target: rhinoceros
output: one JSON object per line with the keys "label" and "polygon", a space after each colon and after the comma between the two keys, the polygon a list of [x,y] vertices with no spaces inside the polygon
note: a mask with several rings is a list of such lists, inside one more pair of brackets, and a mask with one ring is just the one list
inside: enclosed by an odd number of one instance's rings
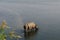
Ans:
{"label": "rhinoceros", "polygon": [[30,31],[34,31],[38,30],[38,28],[37,24],[36,24],[33,22],[28,22],[30,23],[26,23],[24,26],[24,31],[29,32]]}

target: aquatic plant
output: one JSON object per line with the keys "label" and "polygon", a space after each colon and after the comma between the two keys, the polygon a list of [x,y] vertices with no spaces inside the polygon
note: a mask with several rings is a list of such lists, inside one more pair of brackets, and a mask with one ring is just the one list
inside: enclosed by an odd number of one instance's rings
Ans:
{"label": "aquatic plant", "polygon": [[3,20],[1,25],[0,26],[0,40],[7,40],[7,37],[12,38],[10,39],[16,38],[17,39],[22,38],[22,37],[18,35],[13,31],[9,32],[7,36],[5,28],[6,29],[11,28],[9,27],[8,26],[5,20]]}

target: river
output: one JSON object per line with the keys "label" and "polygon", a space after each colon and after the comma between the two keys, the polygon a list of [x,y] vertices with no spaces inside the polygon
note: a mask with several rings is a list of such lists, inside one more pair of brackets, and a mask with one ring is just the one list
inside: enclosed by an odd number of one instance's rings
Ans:
{"label": "river", "polygon": [[[1,24],[2,20],[6,20],[6,21],[10,27],[16,29],[16,32],[18,33],[20,33],[18,34],[22,36],[22,38],[18,40],[60,40],[60,0],[0,0],[0,22]],[[23,26],[26,22],[30,22],[28,21],[32,21],[36,23],[37,24],[39,28],[38,32],[35,33],[27,37],[25,36],[24,35],[23,30],[22,32],[23,28]],[[22,33],[23,35],[22,35],[21,35]],[[14,38],[14,40],[15,40],[15,39]]]}

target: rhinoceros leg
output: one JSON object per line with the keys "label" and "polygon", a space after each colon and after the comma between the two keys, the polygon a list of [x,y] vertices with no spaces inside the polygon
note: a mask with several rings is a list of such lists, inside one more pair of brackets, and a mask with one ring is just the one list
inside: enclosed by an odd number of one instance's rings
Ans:
{"label": "rhinoceros leg", "polygon": [[28,25],[28,29],[29,31],[29,27]]}
{"label": "rhinoceros leg", "polygon": [[36,30],[38,30],[37,24],[35,27]]}
{"label": "rhinoceros leg", "polygon": [[26,26],[24,24],[24,30],[26,30]]}

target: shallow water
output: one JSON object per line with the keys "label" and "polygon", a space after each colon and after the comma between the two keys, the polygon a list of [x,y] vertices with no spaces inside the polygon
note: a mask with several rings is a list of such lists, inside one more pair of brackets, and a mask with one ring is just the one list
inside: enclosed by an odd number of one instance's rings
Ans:
{"label": "shallow water", "polygon": [[[0,22],[1,24],[2,20],[6,20],[8,24],[11,28],[16,29],[15,31],[20,34],[23,38],[18,40],[60,40],[60,1],[58,0],[0,0]],[[39,27],[39,28],[38,32],[30,34],[31,35],[27,37],[25,36],[24,35],[24,34],[22,30],[23,30],[23,26],[26,22],[30,22],[28,21],[34,21]],[[8,38],[8,40],[9,40],[9,39]],[[14,40],[15,40],[15,39],[14,38]]]}

